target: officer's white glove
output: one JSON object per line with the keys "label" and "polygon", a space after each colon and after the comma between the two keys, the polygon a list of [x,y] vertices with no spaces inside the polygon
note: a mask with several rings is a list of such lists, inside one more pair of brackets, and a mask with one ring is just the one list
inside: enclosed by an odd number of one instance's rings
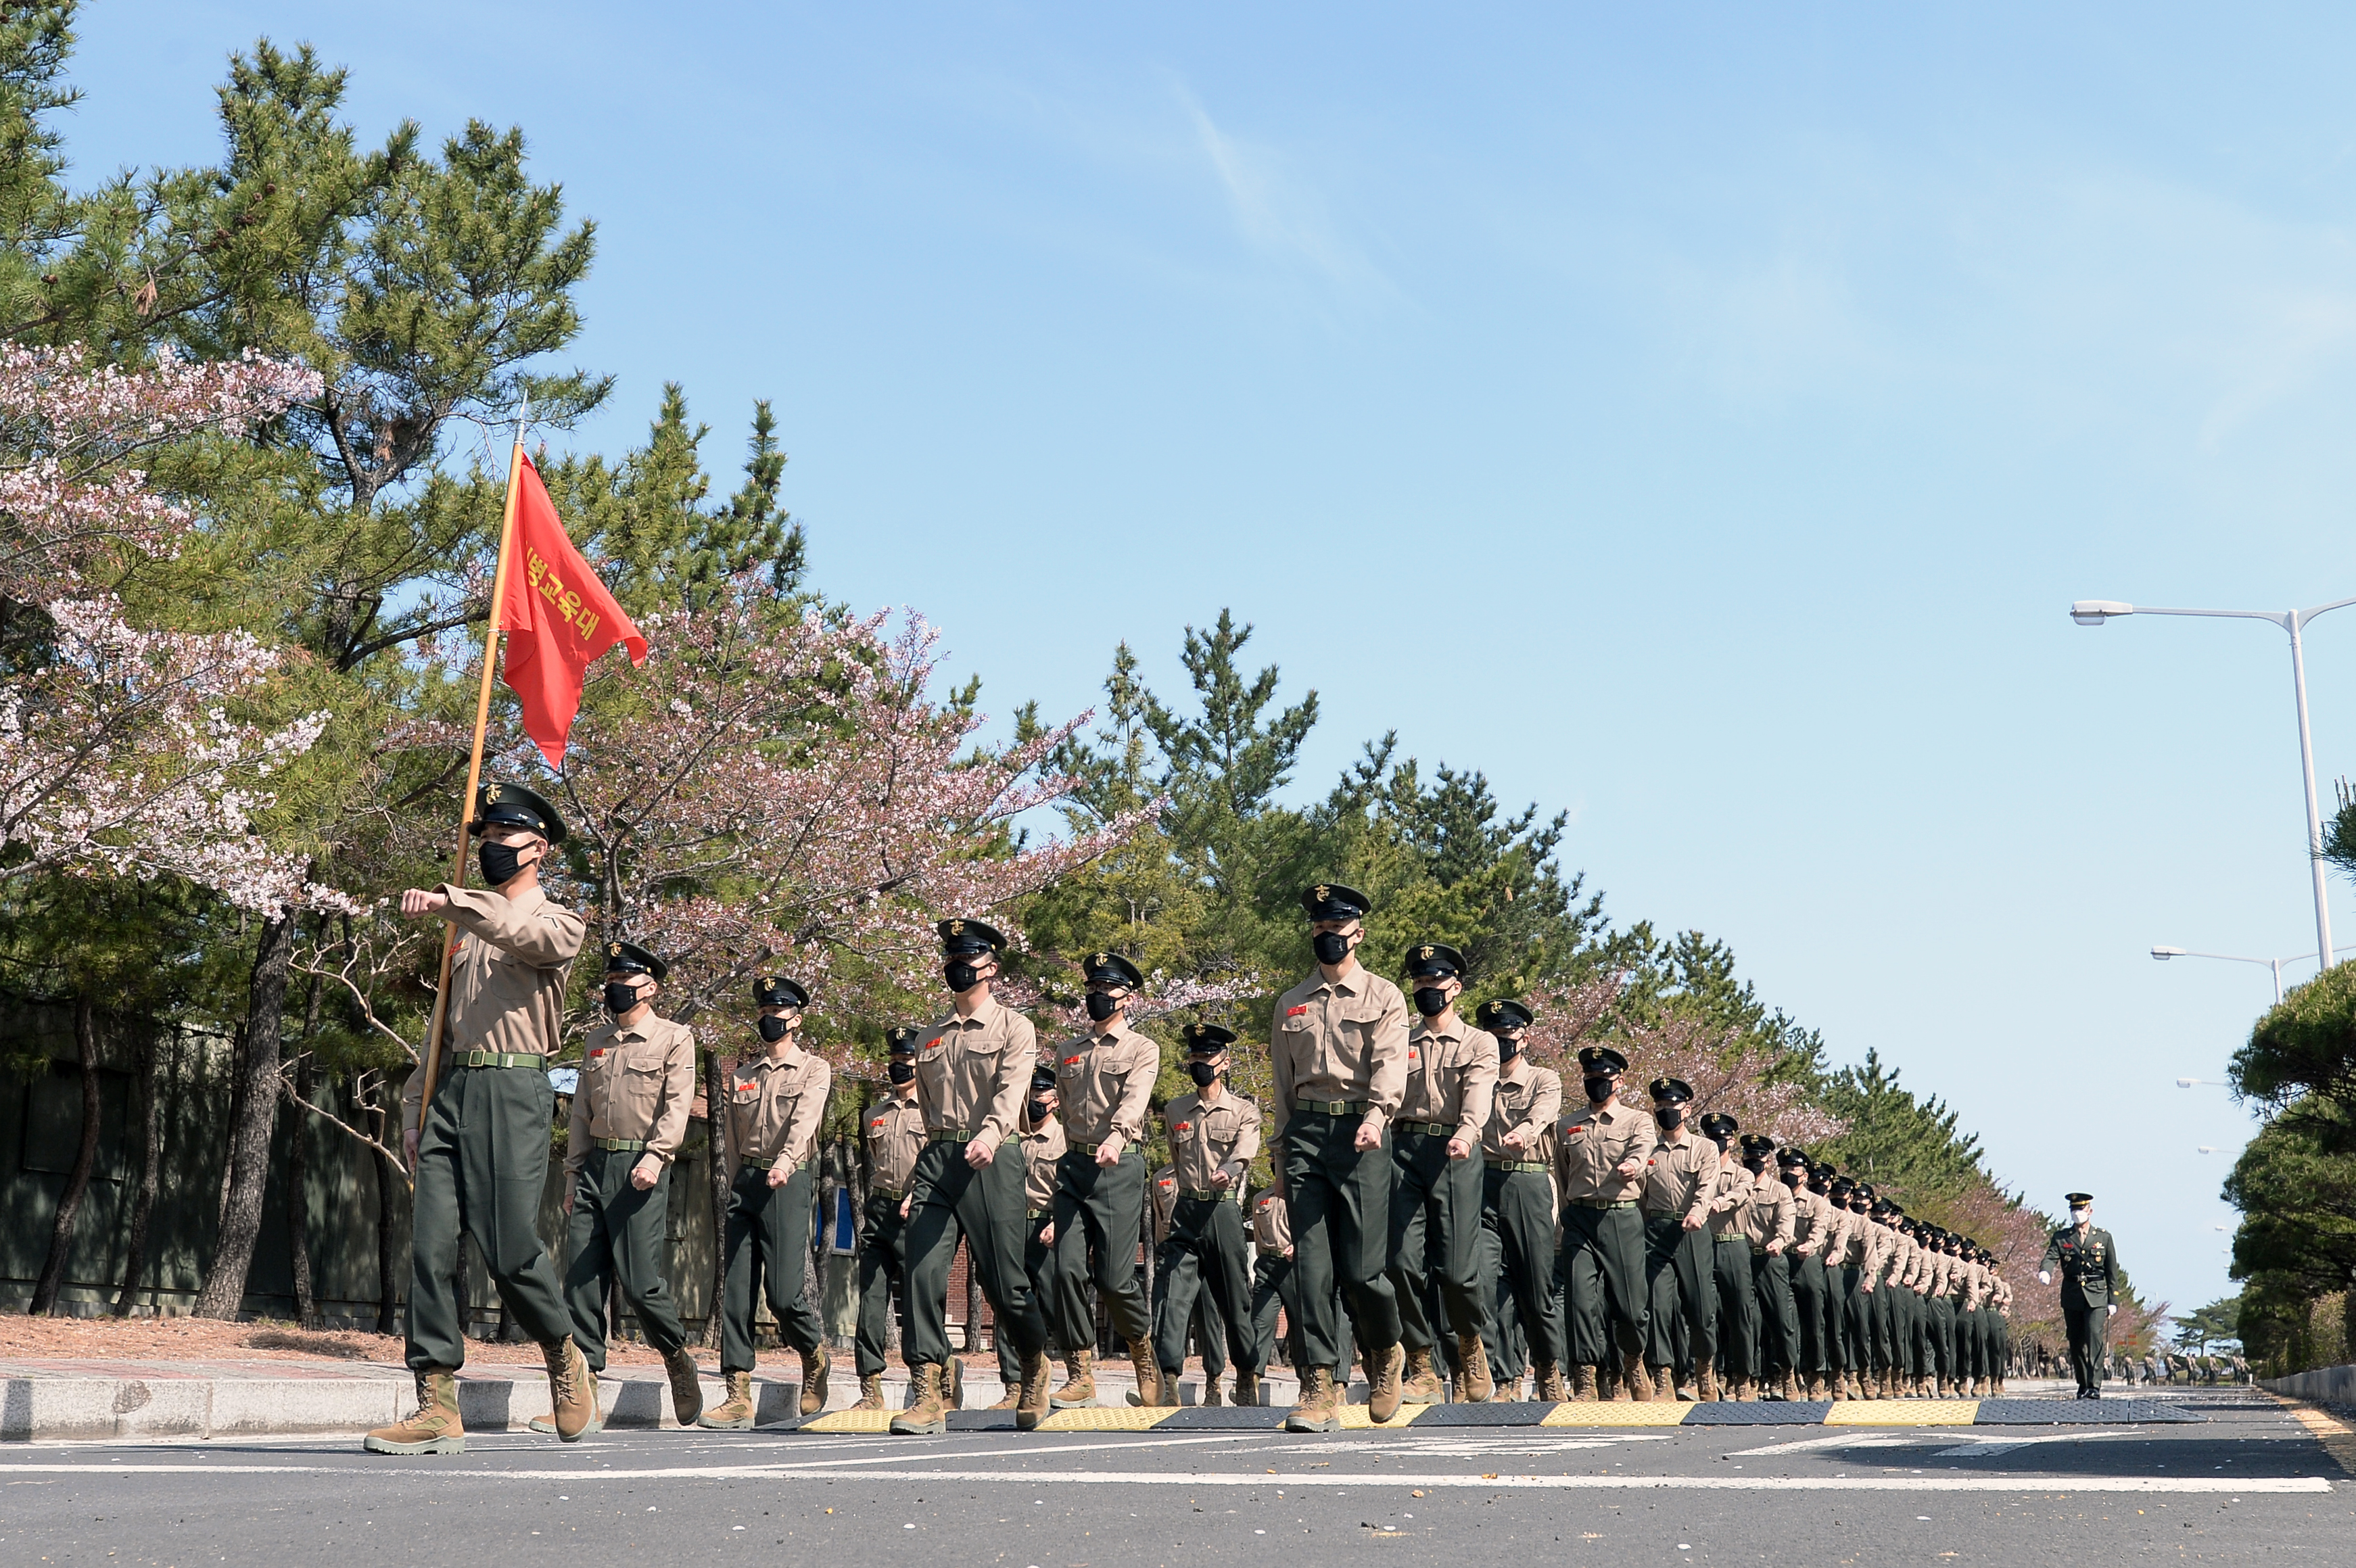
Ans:
{"label": "officer's white glove", "polygon": [[2051,1281],[2051,1276],[2049,1271],[2040,1270],[2038,1274],[2037,1277],[2040,1285],[2050,1285]]}
{"label": "officer's white glove", "polygon": [[2112,1304],[2107,1308],[2106,1316],[2111,1316],[2115,1315],[2118,1309],[2117,1304]]}

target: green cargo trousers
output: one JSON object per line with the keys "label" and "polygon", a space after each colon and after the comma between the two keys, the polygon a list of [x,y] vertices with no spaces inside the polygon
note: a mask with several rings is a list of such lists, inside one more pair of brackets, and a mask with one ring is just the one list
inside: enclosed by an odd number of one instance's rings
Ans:
{"label": "green cargo trousers", "polygon": [[[1048,1301],[1052,1288],[1052,1248],[1042,1239],[1053,1220],[1052,1210],[1027,1212],[1024,1225],[1023,1266],[1035,1301]],[[994,1333],[993,1338],[1002,1381],[1011,1390],[1020,1381],[1021,1360],[1009,1335]]]}
{"label": "green cargo trousers", "polygon": [[755,1324],[756,1287],[764,1292],[786,1347],[806,1355],[824,1344],[821,1320],[807,1300],[805,1287],[813,1212],[814,1169],[807,1160],[784,1184],[771,1187],[766,1165],[748,1163],[737,1171],[732,1188],[723,1234],[724,1275],[722,1373],[754,1371],[755,1365]]}
{"label": "green cargo trousers", "polygon": [[1732,1381],[1757,1378],[1761,1370],[1758,1341],[1761,1328],[1758,1300],[1751,1268],[1751,1253],[1748,1240],[1740,1234],[1718,1236],[1712,1246],[1713,1275],[1719,1298],[1718,1341],[1722,1353],[1724,1377]]}
{"label": "green cargo trousers", "polygon": [[573,1182],[565,1282],[573,1337],[592,1371],[603,1372],[606,1360],[606,1298],[609,1283],[618,1283],[623,1301],[636,1316],[649,1346],[667,1358],[685,1346],[685,1334],[668,1277],[669,1244],[667,1230],[669,1167],[666,1166],[652,1188],[641,1190],[629,1179],[643,1152],[592,1149]]}
{"label": "green cargo trousers", "polygon": [[908,1331],[905,1242],[907,1223],[899,1211],[905,1195],[874,1189],[870,1192],[857,1248],[859,1302],[855,1340],[855,1369],[860,1378],[879,1375],[885,1370],[890,1317],[896,1307],[905,1351]]}
{"label": "green cargo trousers", "polygon": [[[1647,1245],[1645,1265],[1649,1294],[1645,1360],[1654,1366],[1696,1367],[1715,1365],[1719,1299],[1713,1271],[1713,1242],[1707,1227],[1687,1230],[1679,1214],[1649,1217],[1644,1224]],[[1680,1324],[1683,1328],[1683,1345],[1678,1344]]]}
{"label": "green cargo trousers", "polygon": [[1479,1276],[1480,1240],[1483,1229],[1484,1165],[1476,1147],[1471,1157],[1453,1161],[1447,1157],[1448,1135],[1401,1132],[1394,1135],[1392,1158],[1394,1184],[1389,1205],[1389,1276],[1399,1308],[1402,1344],[1412,1352],[1430,1350],[1440,1337],[1425,1306],[1436,1292],[1449,1335],[1487,1334],[1492,1315],[1487,1284]]}
{"label": "green cargo trousers", "polygon": [[1804,1376],[1821,1374],[1828,1369],[1824,1334],[1826,1303],[1829,1287],[1826,1272],[1820,1256],[1792,1258],[1790,1264],[1790,1286],[1796,1308],[1796,1356],[1793,1368]]}
{"label": "green cargo trousers", "polygon": [[535,1228],[545,1181],[555,1095],[545,1072],[536,1066],[507,1068],[461,1067],[450,1070],[437,1087],[422,1125],[413,1200],[412,1281],[408,1301],[406,1363],[413,1370],[456,1369],[466,1360],[462,1310],[455,1285],[461,1232],[474,1237],[509,1315],[529,1339],[544,1344],[568,1338],[572,1330],[561,1275]]}
{"label": "green cargo trousers", "polygon": [[1954,1302],[1946,1296],[1933,1296],[1927,1303],[1931,1347],[1936,1372],[1944,1381],[1957,1375],[1954,1311]]}
{"label": "green cargo trousers", "polygon": [[1480,1274],[1492,1296],[1492,1317],[1483,1341],[1499,1400],[1509,1397],[1507,1391],[1516,1390],[1529,1365],[1529,1342],[1522,1325],[1513,1282],[1505,1268],[1503,1246],[1497,1232],[1486,1223],[1486,1211],[1480,1237]]}
{"label": "green cargo trousers", "polygon": [[907,1329],[905,1359],[910,1367],[944,1364],[950,1354],[947,1333],[947,1287],[951,1265],[960,1240],[993,1311],[997,1333],[1011,1340],[1020,1357],[1044,1351],[1048,1342],[1046,1323],[1023,1265],[1026,1219],[1024,1157],[1016,1142],[1001,1142],[989,1164],[979,1170],[968,1164],[966,1141],[941,1139],[928,1142],[916,1162],[906,1246]]}
{"label": "green cargo trousers", "polygon": [[[1292,1257],[1263,1253],[1256,1259],[1251,1300],[1253,1343],[1262,1370],[1272,1364],[1276,1347],[1280,1307],[1285,1322],[1284,1342],[1288,1362],[1296,1369],[1304,1364],[1305,1352],[1301,1338],[1301,1316],[1297,1298],[1298,1276]],[[1347,1315],[1336,1311],[1341,1336],[1339,1365],[1347,1366],[1354,1362],[1355,1353]]]}
{"label": "green cargo trousers", "polygon": [[[1363,1117],[1297,1109],[1286,1125],[1281,1159],[1294,1247],[1294,1275],[1306,1365],[1333,1369],[1346,1381],[1345,1346],[1354,1328],[1362,1355],[1385,1356],[1401,1339],[1401,1314],[1394,1286],[1386,1273],[1392,1175],[1388,1136],[1372,1150],[1359,1151],[1354,1143]],[[1342,1292],[1348,1293],[1350,1327],[1343,1326]]]}
{"label": "green cargo trousers", "polygon": [[1751,1262],[1760,1316],[1760,1365],[1764,1375],[1771,1378],[1794,1371],[1797,1365],[1799,1318],[1791,1280],[1790,1259],[1786,1253],[1752,1253]]}
{"label": "green cargo trousers", "polygon": [[2071,1363],[2080,1394],[2099,1393],[2107,1368],[2106,1329],[2109,1313],[2107,1306],[2090,1307],[2072,1302],[2070,1290],[2064,1289],[2062,1302]]}
{"label": "green cargo trousers", "polygon": [[1188,1331],[1201,1323],[1206,1368],[1216,1353],[1207,1341],[1213,1333],[1224,1329],[1226,1354],[1238,1370],[1258,1373],[1263,1368],[1257,1336],[1251,1331],[1252,1287],[1248,1267],[1249,1249],[1239,1205],[1233,1200],[1180,1197],[1174,1205],[1169,1235],[1158,1253],[1154,1298],[1154,1343],[1157,1364],[1164,1370],[1183,1369]]}
{"label": "green cargo trousers", "polygon": [[1055,1205],[1055,1239],[1051,1264],[1055,1286],[1046,1317],[1056,1345],[1065,1351],[1095,1348],[1095,1322],[1087,1290],[1092,1283],[1119,1339],[1127,1344],[1150,1344],[1152,1329],[1141,1266],[1143,1209],[1148,1173],[1142,1148],[1130,1144],[1112,1167],[1099,1166],[1095,1155],[1070,1148],[1058,1162],[1058,1184]]}
{"label": "green cargo trousers", "polygon": [[1645,1274],[1645,1239],[1643,1217],[1633,1201],[1600,1209],[1571,1200],[1562,1206],[1560,1273],[1566,1285],[1573,1360],[1580,1364],[1603,1365],[1614,1344],[1622,1356],[1642,1353],[1649,1311]]}
{"label": "green cargo trousers", "polygon": [[1517,1379],[1524,1366],[1525,1346],[1529,1365],[1564,1369],[1569,1365],[1561,1301],[1555,1289],[1555,1218],[1551,1179],[1546,1171],[1484,1168],[1483,1224],[1494,1247],[1498,1271],[1494,1276],[1501,1301],[1510,1299],[1515,1332],[1508,1333],[1502,1324],[1502,1306],[1483,1327],[1493,1373],[1505,1367]]}

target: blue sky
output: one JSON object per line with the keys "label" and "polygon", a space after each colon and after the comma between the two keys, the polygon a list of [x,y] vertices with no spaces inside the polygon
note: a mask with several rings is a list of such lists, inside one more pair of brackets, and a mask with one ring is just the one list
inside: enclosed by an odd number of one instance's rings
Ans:
{"label": "blue sky", "polygon": [[[98,4],[85,16],[70,144],[83,172],[214,155],[210,91],[229,51],[264,33],[352,67],[351,115],[369,137],[412,115],[437,137],[474,116],[526,128],[539,171],[601,227],[580,362],[620,376],[615,403],[576,439],[618,451],[678,379],[731,470],[752,398],[775,398],[819,584],[860,605],[911,604],[937,621],[996,713],[1034,696],[1051,714],[1087,707],[1122,637],[1167,694],[1182,631],[1230,605],[1324,714],[1299,787],[1319,793],[1365,738],[1393,728],[1415,755],[1486,770],[1503,797],[1571,813],[1567,851],[1619,916],[1725,937],[1760,988],[1855,1061],[1870,1046],[1959,1108],[2003,1177],[2049,1206],[2087,1186],[2145,1293],[2189,1308],[2227,1289],[2221,1180],[2251,1125],[2219,1090],[2172,1085],[2222,1069],[2270,994],[2261,968],[2149,959],[2153,943],[2261,955],[2313,950],[2286,646],[2265,624],[2137,620],[2084,631],[2064,614],[2076,597],[2276,610],[2356,594],[2347,526],[2356,379],[2356,14],[2334,7],[1784,7],[1190,6],[1182,17],[1126,7],[520,5]],[[2356,767],[2356,608],[2313,628],[2308,662],[2322,785]],[[2334,880],[2340,941],[2356,943],[2356,900]]]}

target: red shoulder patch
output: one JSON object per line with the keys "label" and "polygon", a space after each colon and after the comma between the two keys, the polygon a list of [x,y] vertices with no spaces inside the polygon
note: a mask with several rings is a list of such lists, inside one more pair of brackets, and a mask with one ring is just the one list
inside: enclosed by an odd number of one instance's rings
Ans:
{"label": "red shoulder patch", "polygon": [[1180,1123],[1175,1126],[1174,1131],[1183,1133],[1191,1130],[1193,1123]]}
{"label": "red shoulder patch", "polygon": [[1309,1009],[1308,1004],[1301,1004],[1290,1008],[1287,1012],[1287,1017],[1297,1016],[1306,1013]]}
{"label": "red shoulder patch", "polygon": [[1078,1064],[1085,1060],[1083,1055],[1075,1055],[1062,1059],[1062,1064],[1067,1066]]}

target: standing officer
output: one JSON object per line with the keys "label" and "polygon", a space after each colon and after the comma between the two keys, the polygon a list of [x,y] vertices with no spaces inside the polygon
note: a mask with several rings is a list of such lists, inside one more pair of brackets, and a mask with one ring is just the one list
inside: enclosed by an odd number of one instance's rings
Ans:
{"label": "standing officer", "polygon": [[920,1030],[901,1025],[886,1031],[889,1092],[869,1108],[863,1133],[868,1159],[868,1197],[863,1228],[858,1243],[859,1305],[854,1356],[862,1396],[855,1409],[884,1410],[883,1378],[886,1359],[889,1314],[896,1307],[903,1348],[909,1342],[905,1240],[914,1168],[926,1141],[924,1114],[916,1100],[915,1051]]}
{"label": "standing officer", "polygon": [[921,1036],[915,1063],[928,1138],[915,1169],[906,1245],[911,1403],[890,1424],[894,1435],[937,1435],[947,1430],[947,1288],[949,1270],[960,1239],[995,1315],[996,1332],[1011,1337],[1021,1358],[1022,1390],[1014,1415],[1018,1430],[1033,1430],[1048,1412],[1047,1328],[1023,1268],[1025,1174],[1021,1149],[1012,1143],[1027,1083],[1037,1061],[1036,1035],[1030,1021],[996,1001],[990,991],[1005,940],[995,929],[970,918],[940,921],[945,980],[956,999],[952,1011]]}
{"label": "standing officer", "polygon": [[831,1067],[801,1047],[799,1033],[809,994],[798,981],[766,976],[755,985],[763,1053],[734,1072],[730,1097],[731,1141],[736,1161],[723,1236],[723,1372],[728,1398],[698,1423],[718,1430],[748,1430],[756,1417],[750,1382],[755,1363],[755,1328],[756,1291],[765,1294],[783,1341],[801,1356],[800,1414],[812,1415],[824,1409],[831,1363],[821,1321],[807,1299],[805,1285],[813,1211],[815,1150],[831,1086]]}
{"label": "standing officer", "polygon": [[1794,1217],[1794,1243],[1788,1255],[1788,1288],[1794,1309],[1793,1360],[1784,1392],[1787,1399],[1820,1399],[1825,1360],[1822,1328],[1826,1283],[1822,1253],[1835,1228],[1828,1205],[1810,1181],[1811,1162],[1804,1151],[1787,1147],[1779,1157],[1780,1177],[1793,1196]]}
{"label": "standing officer", "polygon": [[1717,1299],[1716,1337],[1727,1381],[1720,1386],[1711,1362],[1696,1354],[1701,1400],[1735,1397],[1736,1387],[1747,1384],[1758,1368],[1759,1319],[1743,1219],[1750,1203],[1752,1179],[1745,1164],[1732,1155],[1731,1143],[1740,1129],[1738,1120],[1728,1113],[1712,1113],[1703,1116],[1698,1126],[1719,1152],[1719,1173],[1708,1211],[1708,1227],[1712,1239],[1711,1267]]}
{"label": "standing officer", "polygon": [[[1226,1086],[1232,1029],[1196,1021],[1186,1028],[1187,1071],[1196,1088],[1171,1102],[1164,1111],[1175,1174],[1176,1196],[1157,1282],[1156,1357],[1162,1381],[1162,1404],[1174,1404],[1188,1328],[1195,1321],[1197,1298],[1206,1294],[1215,1310],[1204,1319],[1222,1325],[1237,1375],[1236,1404],[1259,1404],[1260,1352],[1252,1331],[1252,1284],[1241,1201],[1251,1161],[1259,1152],[1261,1118],[1258,1104]],[[1215,1403],[1214,1355],[1205,1334],[1205,1403]]]}
{"label": "standing officer", "polygon": [[1117,1331],[1129,1346],[1137,1381],[1136,1403],[1162,1403],[1152,1343],[1152,1328],[1138,1252],[1143,1233],[1148,1171],[1144,1145],[1151,1093],[1160,1068],[1159,1048],[1151,1039],[1129,1028],[1124,1012],[1142,979],[1132,965],[1119,955],[1098,952],[1084,961],[1090,1030],[1056,1051],[1061,1113],[1067,1142],[1055,1200],[1053,1311],[1054,1335],[1067,1352],[1095,1344],[1095,1321],[1086,1290],[1092,1282]]}
{"label": "standing officer", "polygon": [[[605,1367],[606,1296],[616,1282],[652,1347],[663,1357],[679,1423],[692,1425],[703,1408],[696,1360],[690,1352],[668,1279],[668,1176],[687,1126],[694,1089],[695,1045],[691,1029],[655,1016],[652,1004],[668,972],[663,961],[638,944],[616,940],[607,944],[603,1000],[612,1021],[591,1031],[570,1113],[563,1209],[569,1216],[567,1291],[575,1339],[594,1380]],[[531,1429],[554,1433],[552,1419]]]}
{"label": "standing officer", "polygon": [[1484,1164],[1477,1156],[1491,1112],[1498,1070],[1497,1044],[1484,1030],[1466,1026],[1453,1009],[1462,987],[1462,955],[1452,946],[1430,942],[1409,948],[1405,969],[1415,987],[1406,1085],[1393,1135],[1389,1277],[1398,1304],[1405,1356],[1402,1403],[1438,1403],[1446,1396],[1435,1359],[1437,1339],[1428,1308],[1435,1291],[1456,1337],[1460,1366],[1459,1397],[1465,1403],[1487,1403],[1494,1390],[1483,1342],[1492,1315],[1485,1282],[1478,1275]]}
{"label": "standing officer", "polygon": [[1301,1401],[1286,1418],[1288,1431],[1339,1431],[1344,1366],[1336,1288],[1349,1292],[1369,1379],[1368,1416],[1381,1423],[1395,1417],[1401,1397],[1401,1313],[1387,1272],[1391,1173],[1387,1129],[1403,1099],[1408,1065],[1407,1007],[1398,987],[1365,969],[1356,956],[1371,900],[1340,884],[1320,884],[1303,892],[1317,970],[1277,1000],[1270,1034],[1280,1176],[1295,1242],[1295,1274],[1307,1363],[1300,1366]]}
{"label": "standing officer", "polygon": [[2061,1294],[2072,1369],[2078,1381],[2078,1399],[2100,1399],[2106,1360],[2107,1318],[2117,1310],[2116,1296],[2124,1291],[2125,1282],[2111,1233],[2092,1224],[2092,1196],[2083,1191],[2067,1194],[2071,1223],[2052,1232],[2038,1275],[2040,1284],[2050,1284],[2055,1272],[2062,1275]]}
{"label": "standing officer", "polygon": [[[1481,1135],[1483,1162],[1483,1224],[1494,1240],[1500,1267],[1499,1296],[1513,1302],[1514,1318],[1528,1339],[1539,1401],[1560,1402],[1568,1398],[1563,1369],[1569,1361],[1561,1305],[1554,1288],[1557,1215],[1553,1171],[1563,1092],[1558,1073],[1532,1062],[1523,1051],[1523,1037],[1534,1016],[1520,1001],[1502,1000],[1482,1005],[1479,1024],[1496,1040],[1500,1063],[1490,1111]],[[1515,1391],[1518,1394],[1519,1358],[1505,1356],[1502,1344],[1491,1348],[1490,1361],[1515,1367]],[[1489,1331],[1503,1340],[1503,1317],[1492,1315]]]}
{"label": "standing officer", "polygon": [[[1055,1203],[1066,1142],[1058,1112],[1057,1074],[1043,1062],[1033,1070],[1019,1130],[1019,1144],[1024,1163],[1025,1183],[1024,1270],[1035,1300],[1047,1300],[1053,1288],[1052,1263],[1055,1236]],[[1020,1403],[1020,1360],[1010,1335],[994,1335],[1002,1386],[1001,1398],[991,1410],[1014,1410]],[[1077,1388],[1085,1381],[1087,1398],[1076,1403],[1094,1403],[1093,1377],[1088,1366],[1092,1346],[1066,1351],[1069,1387]],[[949,1365],[956,1368],[959,1360],[952,1356]]]}
{"label": "standing officer", "polygon": [[1693,1092],[1685,1081],[1664,1076],[1650,1085],[1659,1141],[1647,1161],[1642,1199],[1647,1245],[1645,1267],[1648,1285],[1648,1353],[1655,1400],[1673,1403],[1677,1398],[1676,1328],[1681,1319],[1686,1328],[1686,1350],[1693,1367],[1708,1368],[1715,1361],[1717,1306],[1709,1220],[1718,1184],[1720,1157],[1717,1145],[1686,1125]]}
{"label": "standing officer", "polygon": [[1655,1120],[1619,1103],[1616,1090],[1627,1059],[1612,1048],[1589,1045],[1579,1051],[1587,1107],[1558,1124],[1557,1166],[1562,1206],[1559,1273],[1565,1283],[1577,1379],[1573,1399],[1596,1399],[1598,1371],[1617,1346],[1622,1381],[1615,1398],[1650,1401],[1653,1392],[1643,1362],[1646,1320],[1645,1237],[1641,1208],[1647,1162],[1658,1142]]}
{"label": "standing officer", "polygon": [[406,1360],[417,1381],[418,1409],[409,1420],[369,1433],[364,1448],[384,1454],[465,1453],[455,1377],[465,1358],[462,1312],[455,1286],[461,1231],[475,1236],[500,1297],[514,1321],[543,1349],[557,1435],[574,1442],[596,1422],[595,1389],[573,1339],[560,1273],[538,1237],[537,1207],[544,1184],[554,1102],[545,1066],[559,1042],[567,967],[581,947],[586,928],[579,916],[552,903],[540,886],[540,865],[566,831],[553,807],[522,785],[487,782],[479,788],[471,832],[482,838],[478,854],[487,889],[405,890],[400,904],[404,918],[444,920],[462,932],[452,956],[443,1075],[426,1112],[424,1072],[411,1073],[403,1099],[403,1146],[415,1178]]}

